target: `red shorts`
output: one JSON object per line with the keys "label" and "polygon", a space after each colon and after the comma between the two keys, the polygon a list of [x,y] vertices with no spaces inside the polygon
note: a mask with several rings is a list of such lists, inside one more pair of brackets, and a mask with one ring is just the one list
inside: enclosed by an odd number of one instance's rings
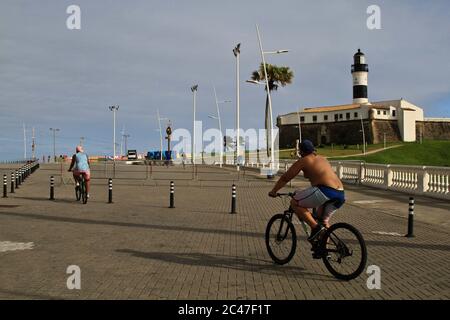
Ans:
{"label": "red shorts", "polygon": [[87,181],[91,180],[90,179],[90,171],[73,171],[73,174],[74,178],[78,178],[82,175],[84,175],[84,179]]}

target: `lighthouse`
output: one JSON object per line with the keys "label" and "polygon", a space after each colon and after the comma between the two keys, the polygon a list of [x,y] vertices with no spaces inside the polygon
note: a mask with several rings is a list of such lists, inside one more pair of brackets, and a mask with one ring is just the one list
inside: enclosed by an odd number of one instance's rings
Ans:
{"label": "lighthouse", "polygon": [[354,63],[351,67],[351,70],[353,82],[353,104],[369,104],[368,95],[368,64],[366,63],[366,59],[364,53],[363,54],[359,48],[358,51],[354,56]]}

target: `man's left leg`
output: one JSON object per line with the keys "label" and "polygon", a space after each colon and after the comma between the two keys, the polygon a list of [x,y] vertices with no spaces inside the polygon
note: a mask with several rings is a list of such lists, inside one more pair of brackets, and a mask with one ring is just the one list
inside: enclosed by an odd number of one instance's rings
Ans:
{"label": "man's left leg", "polygon": [[84,175],[86,186],[86,192],[89,197],[90,187],[90,172],[85,172]]}

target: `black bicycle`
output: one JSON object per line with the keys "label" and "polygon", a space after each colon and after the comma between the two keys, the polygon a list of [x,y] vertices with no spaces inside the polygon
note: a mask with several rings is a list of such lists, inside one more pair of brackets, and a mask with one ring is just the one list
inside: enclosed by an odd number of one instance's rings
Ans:
{"label": "black bicycle", "polygon": [[[367,260],[367,251],[364,239],[360,232],[352,225],[345,223],[336,223],[319,235],[319,238],[312,248],[314,257],[322,260],[330,273],[337,278],[343,280],[351,280],[357,277],[364,271]],[[272,260],[278,264],[283,265],[289,262],[293,257],[295,253],[297,244],[297,234],[292,220],[294,215],[294,211],[291,206],[284,213],[274,215],[269,221],[266,230],[265,237],[267,249]],[[300,220],[302,226],[308,238],[310,233],[306,224]],[[294,193],[280,193],[276,196],[283,197],[293,197]],[[321,208],[313,208],[313,216],[317,220],[317,211]],[[331,201],[322,205],[322,209],[331,202]]]}
{"label": "black bicycle", "polygon": [[88,200],[87,193],[86,182],[83,174],[82,174],[79,179],[78,185],[77,183],[75,187],[75,192],[77,201],[79,201],[81,200],[83,204],[86,204]]}

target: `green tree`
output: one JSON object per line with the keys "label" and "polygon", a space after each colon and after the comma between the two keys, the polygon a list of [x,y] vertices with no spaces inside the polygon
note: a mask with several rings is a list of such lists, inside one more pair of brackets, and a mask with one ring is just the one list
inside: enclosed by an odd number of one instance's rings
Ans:
{"label": "green tree", "polygon": [[[283,87],[289,84],[291,84],[294,77],[293,71],[288,67],[280,67],[275,65],[267,64],[266,62],[266,66],[269,90],[270,92],[278,90],[279,86]],[[270,96],[266,95],[265,122],[266,135],[267,147],[267,155],[270,156],[270,136],[269,134],[272,127],[270,122],[269,107],[269,97]],[[264,66],[261,62],[259,70],[253,71],[251,78],[252,80],[260,82],[261,81],[265,81]],[[267,86],[265,86],[265,90],[267,93]]]}

